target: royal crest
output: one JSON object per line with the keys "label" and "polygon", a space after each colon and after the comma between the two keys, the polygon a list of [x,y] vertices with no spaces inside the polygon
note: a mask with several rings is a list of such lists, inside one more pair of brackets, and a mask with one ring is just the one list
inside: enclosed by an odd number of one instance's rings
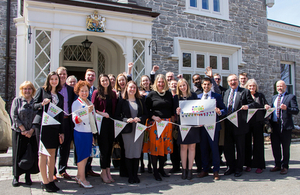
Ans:
{"label": "royal crest", "polygon": [[87,29],[88,31],[101,32],[105,32],[105,22],[106,22],[105,18],[100,15],[99,16],[97,11],[93,11],[95,12],[91,15],[87,16],[86,23]]}

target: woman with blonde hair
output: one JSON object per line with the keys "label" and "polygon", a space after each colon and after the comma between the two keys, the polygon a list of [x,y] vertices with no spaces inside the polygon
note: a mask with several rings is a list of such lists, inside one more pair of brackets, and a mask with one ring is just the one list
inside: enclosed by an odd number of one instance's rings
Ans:
{"label": "woman with blonde hair", "polygon": [[[33,84],[29,81],[25,81],[19,86],[20,92],[19,91],[20,97],[17,97],[13,100],[11,108],[12,130],[13,161],[13,174],[14,176],[12,184],[14,187],[19,186],[19,176],[25,172],[25,185],[32,185],[30,174],[35,174],[39,172],[38,163],[38,149],[35,130],[32,124],[34,118],[37,112],[33,110],[33,97],[36,91]],[[23,159],[24,155],[28,149],[29,146],[32,151],[33,157],[30,159]],[[26,161],[29,162],[26,166]]]}

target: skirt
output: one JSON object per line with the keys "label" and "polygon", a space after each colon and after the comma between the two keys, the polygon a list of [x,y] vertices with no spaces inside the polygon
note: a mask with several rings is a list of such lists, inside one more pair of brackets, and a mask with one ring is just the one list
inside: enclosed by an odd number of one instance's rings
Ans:
{"label": "skirt", "polygon": [[93,136],[93,135],[90,131],[90,133],[83,132],[79,132],[74,129],[74,141],[77,157],[77,164],[86,158],[90,157],[92,148]]}
{"label": "skirt", "polygon": [[[168,124],[163,131],[160,137],[158,137],[157,133],[157,129],[156,124],[153,120],[152,122],[148,123],[147,126],[153,125],[150,127],[145,130],[149,132],[149,136],[145,141],[144,143],[143,150],[144,153],[148,153],[155,156],[163,156],[169,154],[171,154],[173,152],[173,148],[172,129],[172,125],[173,124],[169,123]],[[161,120],[167,121],[171,121],[169,117],[168,119],[163,119]]]}

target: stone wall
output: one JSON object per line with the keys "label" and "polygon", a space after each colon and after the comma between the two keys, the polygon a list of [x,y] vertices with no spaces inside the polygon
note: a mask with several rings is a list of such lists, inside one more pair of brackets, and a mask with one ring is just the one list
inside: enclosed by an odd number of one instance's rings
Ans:
{"label": "stone wall", "polygon": [[[9,111],[11,103],[15,95],[15,84],[16,76],[15,78],[16,70],[16,28],[13,22],[13,18],[17,18],[17,0],[11,0],[11,7],[10,28],[10,57],[11,59],[9,65],[9,82],[8,99],[9,101],[7,102]],[[6,23],[7,21],[6,17],[7,11],[7,0],[4,0],[0,1],[0,56],[0,95],[4,100],[5,96],[5,86],[6,64],[6,58],[5,60],[6,54],[6,31],[7,27]]]}
{"label": "stone wall", "polygon": [[[295,63],[295,74],[294,72],[295,78],[295,94],[297,97],[298,104],[299,106],[300,96],[300,80],[298,76],[299,74],[300,76],[300,50],[277,46],[269,45],[268,54],[269,52],[268,66],[270,70],[269,75],[264,79],[268,82],[267,88],[268,94],[271,96],[274,92],[274,83],[280,79],[280,65],[282,61],[291,62]],[[298,113],[298,115],[294,117],[294,123],[300,125],[300,116]],[[271,98],[267,99],[270,103],[271,99]]]}

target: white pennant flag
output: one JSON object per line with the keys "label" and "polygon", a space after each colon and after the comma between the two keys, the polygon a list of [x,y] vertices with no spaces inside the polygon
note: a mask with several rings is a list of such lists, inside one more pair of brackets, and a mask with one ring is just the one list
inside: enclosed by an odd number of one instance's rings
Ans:
{"label": "white pennant flag", "polygon": [[227,119],[231,122],[238,128],[238,114],[237,116],[238,112],[235,112],[233,113],[228,116],[227,115]]}
{"label": "white pennant flag", "polygon": [[41,140],[40,139],[39,149],[39,153],[49,156],[51,156],[48,152]]}
{"label": "white pennant flag", "polygon": [[145,126],[139,123],[136,124],[136,128],[134,142],[136,142],[136,141],[141,135],[143,133],[147,127],[148,126]]}
{"label": "white pennant flag", "polygon": [[85,108],[79,109],[73,112],[73,113],[81,119],[83,123],[89,124],[89,116],[88,107],[86,106]]}
{"label": "white pennant flag", "polygon": [[256,112],[258,109],[248,109],[247,122],[248,124],[249,121]]}
{"label": "white pennant flag", "polygon": [[180,126],[180,131],[182,139],[183,142],[185,138],[190,130],[191,126]]}
{"label": "white pennant flag", "polygon": [[50,102],[48,109],[47,114],[54,118],[55,116],[59,114],[59,113],[63,111],[63,110],[54,104]]}
{"label": "white pennant flag", "polygon": [[53,125],[57,125],[62,124],[60,123],[52,117],[45,112],[43,112],[42,125],[42,126]]}
{"label": "white pennant flag", "polygon": [[210,136],[212,140],[213,141],[214,141],[215,129],[215,124],[211,124],[213,125],[204,125],[204,126],[206,130]]}
{"label": "white pennant flag", "polygon": [[264,118],[266,118],[273,112],[275,112],[273,111],[277,108],[268,108],[270,109],[266,110],[266,113]]}
{"label": "white pennant flag", "polygon": [[114,125],[115,135],[115,139],[123,129],[127,124],[127,123],[116,120],[114,120]]}
{"label": "white pennant flag", "polygon": [[169,122],[167,121],[160,121],[162,122],[157,123],[159,122],[156,122],[157,129],[157,133],[158,139],[160,137],[165,128]]}
{"label": "white pennant flag", "polygon": [[97,126],[98,130],[98,135],[100,135],[102,120],[103,120],[103,116],[102,116],[99,114],[95,113]]}

